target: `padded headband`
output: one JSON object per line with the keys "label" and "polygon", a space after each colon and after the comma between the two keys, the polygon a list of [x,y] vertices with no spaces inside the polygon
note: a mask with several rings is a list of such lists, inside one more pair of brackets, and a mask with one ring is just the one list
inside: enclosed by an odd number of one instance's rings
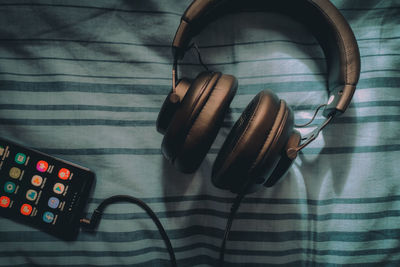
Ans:
{"label": "padded headband", "polygon": [[327,117],[343,113],[349,104],[354,93],[360,74],[360,58],[359,49],[354,35],[349,25],[343,16],[329,0],[280,0],[276,1],[256,0],[194,0],[184,13],[172,44],[174,60],[182,59],[191,39],[199,33],[212,21],[226,14],[245,11],[279,12],[297,20],[306,26],[313,34],[320,44],[326,56],[329,75],[328,81],[330,96],[327,107],[325,109],[323,114]]}

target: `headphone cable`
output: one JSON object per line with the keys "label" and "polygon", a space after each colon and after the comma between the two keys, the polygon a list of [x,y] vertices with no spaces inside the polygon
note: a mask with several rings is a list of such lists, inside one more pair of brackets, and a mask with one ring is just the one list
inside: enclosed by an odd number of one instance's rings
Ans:
{"label": "headphone cable", "polygon": [[298,128],[302,128],[306,127],[311,124],[314,120],[317,114],[322,107],[326,107],[328,105],[326,104],[323,104],[319,105],[316,109],[312,118],[307,123],[303,124],[295,124],[294,127]]}
{"label": "headphone cable", "polygon": [[209,69],[202,59],[202,58],[199,47],[198,47],[197,43],[193,42],[188,46],[189,47],[185,50],[187,51],[193,48],[194,48],[197,53],[198,60],[201,66],[208,72],[210,71]]}
{"label": "headphone cable", "polygon": [[224,258],[226,243],[228,240],[230,231],[233,221],[233,220],[240,205],[245,195],[244,191],[237,195],[231,207],[225,230],[220,249],[219,258],[219,266],[222,267],[224,266]]}
{"label": "headphone cable", "polygon": [[108,205],[119,202],[129,202],[137,205],[147,212],[147,213],[153,221],[157,227],[163,239],[168,251],[170,258],[172,267],[177,267],[177,264],[175,256],[174,251],[169,238],[165,230],[162,225],[157,216],[147,204],[141,200],[137,198],[131,196],[125,195],[117,195],[108,198],[102,201],[99,205],[94,211],[90,219],[81,219],[80,221],[83,226],[92,230],[96,228],[99,223],[104,210]]}
{"label": "headphone cable", "polygon": [[[163,239],[168,251],[170,258],[172,267],[177,267],[176,259],[172,245],[168,236],[157,216],[148,205],[141,200],[137,198],[131,196],[125,195],[117,195],[108,198],[102,201],[99,205],[94,211],[90,219],[81,219],[80,221],[82,226],[88,229],[92,230],[96,229],[101,219],[101,217],[106,206],[119,202],[129,202],[137,205],[146,211],[157,227]],[[219,256],[219,266],[222,267],[224,266],[224,256],[225,252],[226,244],[229,239],[229,235],[236,213],[239,208],[242,201],[245,195],[244,191],[237,195],[231,207],[220,249]]]}

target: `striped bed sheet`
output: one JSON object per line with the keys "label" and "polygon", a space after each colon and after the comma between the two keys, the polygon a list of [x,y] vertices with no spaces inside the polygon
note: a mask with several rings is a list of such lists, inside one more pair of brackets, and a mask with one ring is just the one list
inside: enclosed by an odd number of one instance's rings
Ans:
{"label": "striped bed sheet", "polygon": [[[143,199],[155,211],[166,229],[176,253],[179,266],[216,266],[223,232],[234,194],[214,188],[210,179],[211,167],[218,151],[233,124],[249,101],[262,89],[272,89],[294,109],[297,124],[310,120],[316,106],[327,101],[325,58],[320,47],[303,26],[278,14],[246,13],[228,16],[210,25],[196,40],[205,63],[212,69],[235,75],[239,78],[239,89],[217,138],[199,170],[189,175],[181,174],[162,158],[160,147],[163,138],[154,128],[159,109],[171,86],[171,42],[182,13],[191,1],[183,0],[90,1],[86,0],[1,0],[0,9],[0,136],[91,168],[97,174],[97,183],[86,212],[88,217],[103,198],[118,194],[127,194]],[[245,198],[234,221],[225,259],[232,266],[400,266],[400,151],[400,1],[332,0],[352,26],[360,47],[362,68],[359,85],[349,109],[320,135],[317,140],[299,155],[286,177],[273,188],[265,188]],[[82,231],[75,242],[65,242],[28,226],[0,217],[0,266],[169,266],[168,253],[156,228],[145,212],[130,204],[120,203],[107,208],[97,231],[93,233]],[[181,76],[193,77],[202,69],[194,52],[188,52],[180,68]],[[318,114],[317,123],[324,119]]]}

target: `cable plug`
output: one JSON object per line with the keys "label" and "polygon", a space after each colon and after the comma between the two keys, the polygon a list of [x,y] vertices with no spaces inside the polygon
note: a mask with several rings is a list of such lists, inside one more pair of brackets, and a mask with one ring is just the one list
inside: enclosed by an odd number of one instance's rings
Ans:
{"label": "cable plug", "polygon": [[91,218],[89,219],[84,218],[80,219],[80,222],[83,227],[93,230],[96,229],[100,221],[102,214],[103,213],[98,210],[99,209],[95,209],[93,213]]}

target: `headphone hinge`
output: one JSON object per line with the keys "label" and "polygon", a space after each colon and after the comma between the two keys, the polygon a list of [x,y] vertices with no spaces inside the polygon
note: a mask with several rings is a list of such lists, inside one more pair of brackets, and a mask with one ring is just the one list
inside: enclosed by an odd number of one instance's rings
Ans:
{"label": "headphone hinge", "polygon": [[297,155],[297,153],[307,146],[318,137],[319,133],[331,122],[334,117],[335,116],[330,116],[320,125],[311,132],[301,139],[306,140],[303,144],[301,144],[295,148],[290,148],[287,150],[287,154],[289,158],[294,159]]}

